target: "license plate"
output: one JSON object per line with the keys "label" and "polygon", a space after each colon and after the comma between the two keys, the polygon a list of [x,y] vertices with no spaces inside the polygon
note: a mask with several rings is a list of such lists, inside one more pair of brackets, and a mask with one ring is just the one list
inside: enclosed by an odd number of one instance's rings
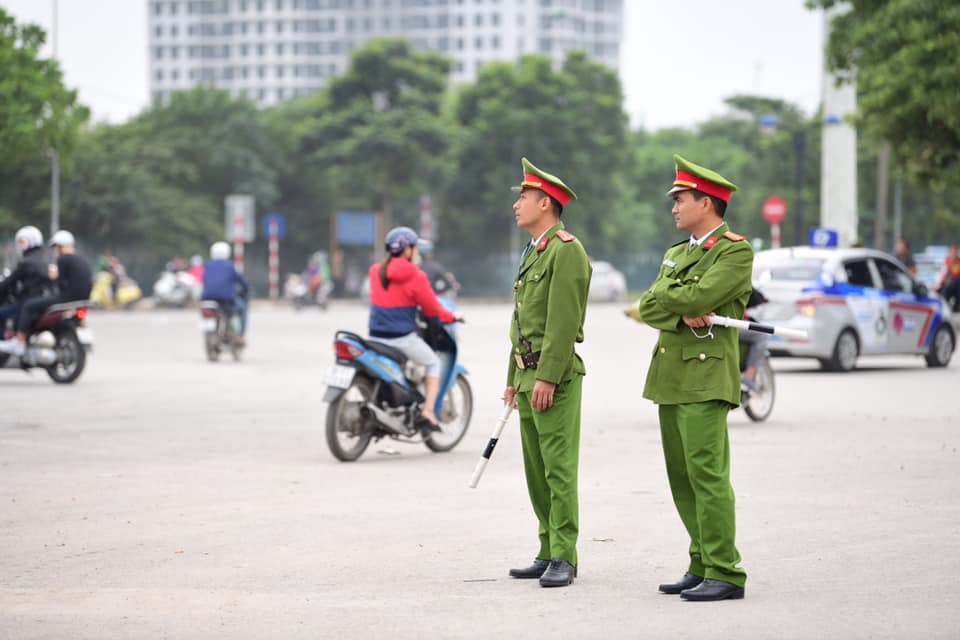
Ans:
{"label": "license plate", "polygon": [[354,368],[337,364],[333,364],[327,370],[325,378],[325,382],[327,386],[345,389],[349,387],[353,379],[356,372]]}
{"label": "license plate", "polygon": [[76,331],[77,336],[80,343],[84,345],[88,345],[93,344],[94,340],[94,336],[92,330],[88,328],[82,327],[78,327]]}
{"label": "license plate", "polygon": [[200,327],[201,331],[208,332],[212,332],[216,331],[217,326],[217,322],[216,318],[203,318],[200,322]]}

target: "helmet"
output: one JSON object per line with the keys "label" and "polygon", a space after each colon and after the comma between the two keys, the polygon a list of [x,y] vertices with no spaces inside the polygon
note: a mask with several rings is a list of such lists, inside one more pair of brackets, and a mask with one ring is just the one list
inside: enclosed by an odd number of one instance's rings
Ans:
{"label": "helmet", "polygon": [[417,235],[410,227],[396,227],[387,233],[385,240],[385,247],[391,256],[399,256],[407,248],[416,244],[418,239]]}
{"label": "helmet", "polygon": [[24,226],[17,231],[15,235],[15,239],[19,252],[22,254],[32,249],[43,246],[43,236],[40,230],[34,226]]}
{"label": "helmet", "polygon": [[220,241],[212,244],[210,248],[210,255],[211,259],[226,260],[230,258],[230,247],[226,242]]}
{"label": "helmet", "polygon": [[203,266],[203,260],[202,256],[198,255],[193,255],[190,259],[190,266]]}
{"label": "helmet", "polygon": [[59,230],[52,235],[50,242],[50,246],[75,246],[75,239],[72,233],[66,230]]}
{"label": "helmet", "polygon": [[433,246],[433,242],[425,238],[418,239],[416,244],[419,251],[422,256],[432,255],[434,247]]}

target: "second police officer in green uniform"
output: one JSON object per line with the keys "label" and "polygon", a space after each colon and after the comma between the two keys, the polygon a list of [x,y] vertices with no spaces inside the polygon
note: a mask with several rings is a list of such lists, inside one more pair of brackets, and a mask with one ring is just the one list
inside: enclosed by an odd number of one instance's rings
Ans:
{"label": "second police officer in green uniform", "polygon": [[727,203],[736,186],[715,172],[675,156],[677,175],[669,194],[674,200],[673,212],[677,229],[690,233],[690,237],[667,250],[655,281],[628,314],[660,331],[646,380],[643,396],[658,404],[663,449],[672,496],[690,539],[688,572],[676,583],[659,585],[660,592],[681,595],[684,599],[705,601],[743,598],[746,578],[735,543],[734,493],[729,480],[730,456],[727,423],[727,412],[740,404],[740,385],[738,329],[710,325],[710,313],[741,319],[751,291],[752,248],[740,235],[730,232],[724,220]]}
{"label": "second police officer in green uniform", "polygon": [[529,232],[533,238],[524,250],[515,284],[515,307],[511,323],[511,348],[504,401],[517,404],[520,416],[522,449],[528,491],[539,526],[539,549],[531,567],[509,570],[514,578],[538,578],[542,587],[569,586],[577,574],[578,500],[578,473],[582,377],[586,368],[574,349],[575,343],[582,342],[591,267],[582,243],[565,230],[560,218],[563,207],[577,196],[558,178],[539,169],[525,158],[522,163],[524,175],[514,207],[517,226]]}

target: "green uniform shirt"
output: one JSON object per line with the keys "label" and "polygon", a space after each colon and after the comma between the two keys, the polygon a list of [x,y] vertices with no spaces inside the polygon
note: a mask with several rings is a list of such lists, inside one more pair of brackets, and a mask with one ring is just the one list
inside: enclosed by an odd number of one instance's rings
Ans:
{"label": "green uniform shirt", "polygon": [[659,404],[682,404],[721,399],[737,407],[740,401],[739,333],[736,328],[712,326],[713,338],[697,338],[692,331],[702,336],[708,333],[708,327],[691,329],[682,322],[681,316],[701,316],[712,313],[737,319],[743,318],[745,306],[752,289],[751,282],[753,251],[748,241],[727,237],[728,227],[723,223],[701,245],[688,250],[688,241],[672,246],[666,253],[656,280],[639,300],[638,309],[641,320],[660,332],[647,375],[643,396]]}
{"label": "green uniform shirt", "polygon": [[582,244],[575,238],[565,241],[556,234],[565,227],[559,222],[548,230],[536,247],[530,250],[515,284],[515,303],[522,335],[532,344],[532,351],[541,353],[537,369],[519,369],[514,356],[526,352],[517,335],[517,321],[511,317],[510,334],[512,347],[508,365],[507,386],[514,386],[519,393],[531,391],[537,379],[555,383],[569,381],[574,374],[585,375],[585,368],[581,359],[575,352],[575,343],[584,341],[583,328],[588,292],[592,269]]}

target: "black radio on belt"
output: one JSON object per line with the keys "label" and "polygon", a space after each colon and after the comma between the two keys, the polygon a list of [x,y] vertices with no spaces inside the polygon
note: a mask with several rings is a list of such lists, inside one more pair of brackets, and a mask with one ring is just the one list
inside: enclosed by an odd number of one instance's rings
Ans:
{"label": "black radio on belt", "polygon": [[537,368],[541,352],[539,351],[523,354],[515,354],[515,360],[518,368],[522,370],[525,369],[535,369]]}

